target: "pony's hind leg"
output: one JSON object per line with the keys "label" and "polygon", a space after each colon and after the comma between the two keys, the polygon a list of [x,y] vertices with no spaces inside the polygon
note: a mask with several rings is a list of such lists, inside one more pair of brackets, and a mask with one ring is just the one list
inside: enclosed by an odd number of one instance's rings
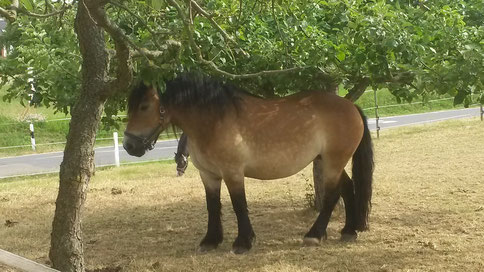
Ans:
{"label": "pony's hind leg", "polygon": [[344,170],[341,179],[341,193],[344,201],[345,207],[346,220],[345,225],[341,231],[341,241],[352,241],[356,240],[357,236],[356,229],[356,212],[355,201],[354,186],[353,181]]}
{"label": "pony's hind leg", "polygon": [[326,239],[327,237],[326,229],[333,210],[338,201],[340,194],[341,187],[340,184],[343,167],[331,167],[328,161],[323,158],[323,182],[322,186],[324,191],[322,207],[318,217],[315,222],[311,228],[305,236],[303,241],[304,245],[310,246],[319,244],[322,238]]}
{"label": "pony's hind leg", "polygon": [[233,244],[232,249],[233,253],[237,254],[241,254],[249,251],[252,247],[253,240],[255,239],[255,234],[252,227],[248,214],[248,210],[245,192],[244,183],[244,178],[223,178],[227,186],[230,196],[233,207],[237,218],[238,230],[238,235]]}
{"label": "pony's hind leg", "polygon": [[221,204],[220,200],[221,178],[206,172],[201,171],[200,174],[205,188],[206,194],[206,199],[208,214],[208,224],[206,236],[201,240],[199,251],[204,252],[215,249],[223,240],[223,230],[221,222]]}

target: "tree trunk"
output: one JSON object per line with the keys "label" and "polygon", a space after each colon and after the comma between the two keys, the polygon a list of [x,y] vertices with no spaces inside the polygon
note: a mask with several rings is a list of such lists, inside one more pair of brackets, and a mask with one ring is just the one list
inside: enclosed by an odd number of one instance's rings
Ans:
{"label": "tree trunk", "polygon": [[354,102],[360,98],[364,93],[368,87],[370,83],[370,79],[366,77],[365,77],[358,79],[353,87],[348,93],[345,97],[347,99],[353,102]]}
{"label": "tree trunk", "polygon": [[[314,197],[314,207],[317,211],[321,211],[323,203],[324,192],[323,181],[323,177],[322,158],[319,156],[313,160],[313,178],[315,194]],[[369,80],[365,79],[358,82],[352,90],[349,92],[355,95],[349,98],[349,94],[345,98],[349,99],[353,102],[352,98],[357,99],[364,91],[369,84]],[[332,87],[328,88],[328,92],[333,92],[338,96],[338,86],[334,83]],[[339,201],[336,209],[342,208],[344,202]]]}
{"label": "tree trunk", "polygon": [[51,236],[51,246],[49,256],[54,268],[64,272],[71,271],[85,271],[84,263],[81,224],[81,217],[86,197],[87,190],[90,179],[94,171],[94,147],[96,132],[101,119],[106,97],[101,95],[105,88],[105,81],[108,69],[108,56],[105,49],[105,42],[103,32],[94,22],[86,8],[85,1],[80,1],[75,22],[75,29],[79,39],[80,49],[83,58],[82,69],[82,81],[80,97],[71,113],[72,117],[63,159],[60,169],[60,182]]}
{"label": "tree trunk", "polygon": [[323,203],[323,199],[324,191],[322,184],[323,186],[322,164],[322,160],[320,156],[318,156],[313,162],[313,177],[315,194],[314,199],[314,208],[319,211],[321,211]]}

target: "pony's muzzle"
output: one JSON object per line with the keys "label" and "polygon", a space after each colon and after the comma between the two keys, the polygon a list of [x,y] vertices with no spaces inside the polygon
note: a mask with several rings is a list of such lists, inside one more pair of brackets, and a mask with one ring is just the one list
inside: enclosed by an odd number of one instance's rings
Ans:
{"label": "pony's muzzle", "polygon": [[128,154],[133,156],[140,157],[144,155],[145,154],[145,150],[143,145],[129,139],[129,137],[125,136],[125,138],[123,141],[123,146],[125,150],[126,150]]}

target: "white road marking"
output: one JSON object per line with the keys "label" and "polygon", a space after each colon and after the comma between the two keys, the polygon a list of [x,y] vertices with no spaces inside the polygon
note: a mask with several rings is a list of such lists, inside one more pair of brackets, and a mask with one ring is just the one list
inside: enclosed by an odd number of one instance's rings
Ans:
{"label": "white road marking", "polygon": [[[379,122],[379,124],[385,124],[396,123],[399,121],[393,120],[384,120],[380,119]],[[374,119],[370,119],[372,120],[368,120],[368,124],[376,124],[376,120]]]}
{"label": "white road marking", "polygon": [[33,160],[41,160],[50,159],[57,158],[61,158],[65,155],[61,154],[63,155],[49,156],[37,158],[33,158]]}
{"label": "white road marking", "polygon": [[[176,146],[172,146],[168,147],[157,147],[152,150],[160,150],[171,149],[175,149],[178,147]],[[114,152],[114,147],[112,147],[113,150],[100,151],[98,150],[94,152],[96,153],[109,153]],[[120,148],[119,151],[121,152],[128,153],[125,150]]]}
{"label": "white road marking", "polygon": [[[427,120],[417,122],[413,122],[409,125],[416,125],[421,124],[434,122],[438,121],[442,121],[452,119],[454,119],[466,117],[471,117],[473,116],[469,114],[465,114],[463,115],[459,115],[448,117],[435,119]],[[408,124],[401,124],[399,125],[392,126],[390,127],[385,127],[388,128],[392,128],[404,126],[408,126]],[[381,128],[384,129],[386,128]]]}

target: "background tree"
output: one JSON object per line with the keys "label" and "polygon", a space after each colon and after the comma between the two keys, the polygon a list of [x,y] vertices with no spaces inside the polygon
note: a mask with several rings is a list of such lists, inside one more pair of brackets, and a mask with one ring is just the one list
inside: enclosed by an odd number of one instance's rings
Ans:
{"label": "background tree", "polygon": [[14,49],[8,58],[0,61],[0,77],[3,83],[11,84],[6,98],[26,100],[31,91],[25,84],[30,76],[26,69],[32,66],[37,86],[36,101],[72,115],[60,176],[60,184],[53,227],[50,257],[54,266],[63,271],[84,271],[81,225],[81,214],[90,178],[93,172],[93,144],[103,110],[108,118],[124,108],[125,91],[132,80],[132,75],[163,86],[163,81],[184,70],[195,69],[231,80],[253,92],[265,96],[276,96],[307,89],[322,89],[333,92],[340,85],[349,91],[347,97],[354,101],[368,88],[389,88],[398,100],[410,101],[416,97],[447,93],[455,97],[455,103],[470,104],[475,98],[483,102],[484,55],[482,3],[478,1],[433,1],[431,5],[423,1],[337,0],[319,1],[256,1],[207,0],[202,2],[173,0],[153,0],[149,1],[83,0],[75,3],[25,0],[1,0],[0,14],[10,21],[6,35],[2,36],[2,43],[13,45]]}

